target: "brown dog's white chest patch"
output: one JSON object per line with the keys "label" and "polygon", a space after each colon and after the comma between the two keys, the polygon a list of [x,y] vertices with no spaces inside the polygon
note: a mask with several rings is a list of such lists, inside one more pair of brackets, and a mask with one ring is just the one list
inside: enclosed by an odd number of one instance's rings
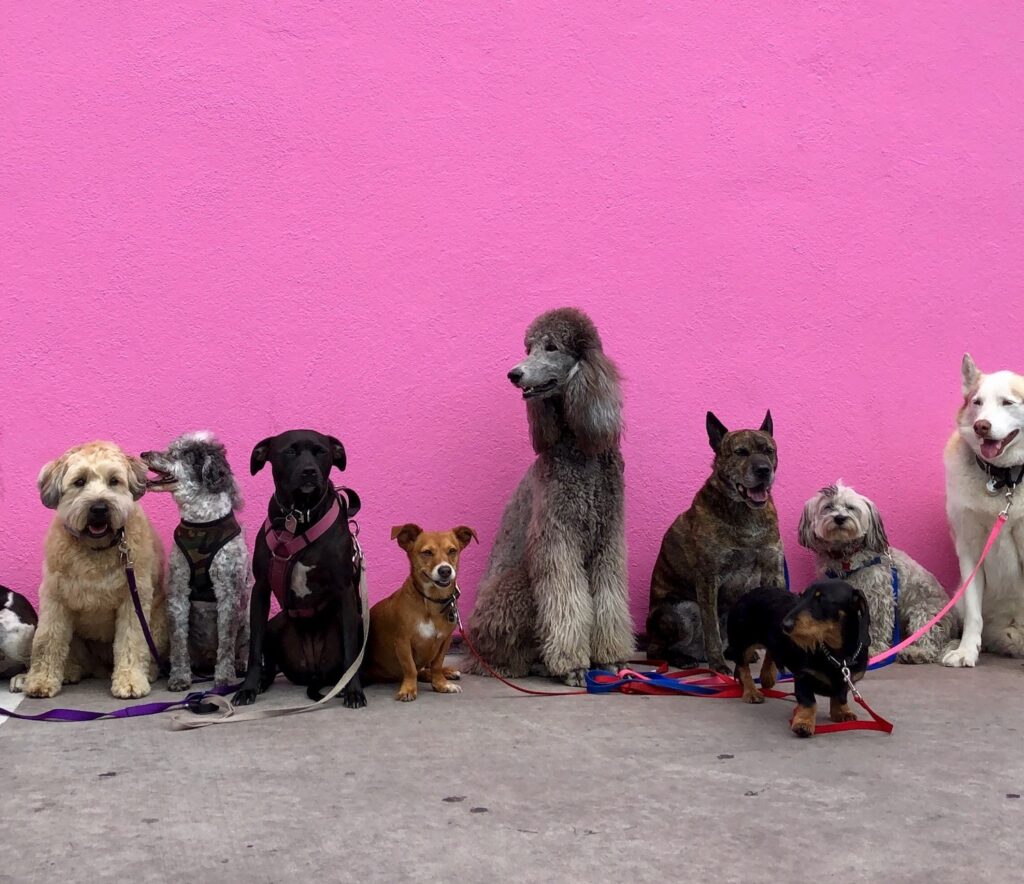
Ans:
{"label": "brown dog's white chest patch", "polygon": [[425,620],[420,622],[417,627],[417,633],[423,640],[431,640],[437,637],[437,631],[433,623],[429,620]]}

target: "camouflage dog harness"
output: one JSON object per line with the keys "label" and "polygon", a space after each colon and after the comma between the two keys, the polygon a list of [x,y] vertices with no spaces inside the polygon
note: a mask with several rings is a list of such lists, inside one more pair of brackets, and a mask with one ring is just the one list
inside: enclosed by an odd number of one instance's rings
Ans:
{"label": "camouflage dog harness", "polygon": [[174,532],[175,543],[187,560],[190,571],[189,585],[191,590],[190,601],[212,602],[216,601],[209,569],[215,555],[230,541],[242,533],[233,511],[225,516],[212,522],[198,523],[181,520]]}

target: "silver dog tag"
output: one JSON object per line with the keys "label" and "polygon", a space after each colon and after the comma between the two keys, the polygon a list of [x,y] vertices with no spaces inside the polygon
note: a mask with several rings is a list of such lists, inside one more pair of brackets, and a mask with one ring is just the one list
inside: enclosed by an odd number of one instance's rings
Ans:
{"label": "silver dog tag", "polygon": [[999,495],[999,490],[996,486],[996,481],[997,481],[994,477],[990,477],[986,484],[986,489],[988,494],[994,496]]}

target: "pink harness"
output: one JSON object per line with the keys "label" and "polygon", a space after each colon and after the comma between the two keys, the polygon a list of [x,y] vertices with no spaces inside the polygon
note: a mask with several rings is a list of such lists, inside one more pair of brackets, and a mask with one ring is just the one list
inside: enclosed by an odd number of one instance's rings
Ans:
{"label": "pink harness", "polygon": [[288,594],[291,576],[298,554],[323,536],[337,521],[341,512],[338,498],[336,495],[331,506],[326,514],[303,533],[297,535],[285,528],[278,530],[274,529],[269,516],[262,527],[271,556],[268,578],[272,591],[280,606],[292,617],[312,617],[319,611],[317,604],[303,605],[297,599],[288,604]]}

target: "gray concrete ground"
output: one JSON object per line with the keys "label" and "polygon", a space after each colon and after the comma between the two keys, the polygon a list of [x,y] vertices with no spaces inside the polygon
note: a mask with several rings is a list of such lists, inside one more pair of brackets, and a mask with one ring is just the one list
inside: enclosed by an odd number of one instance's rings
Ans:
{"label": "gray concrete ground", "polygon": [[[386,686],[371,687],[366,710],[330,708],[307,715],[186,732],[172,731],[164,717],[68,725],[7,722],[0,729],[4,787],[0,811],[5,847],[0,882],[199,880],[203,882],[365,881],[735,881],[750,884],[764,881],[981,882],[1018,882],[1024,799],[1022,662],[987,658],[975,670],[898,666],[868,676],[863,686],[868,701],[897,725],[892,737],[866,731],[798,740],[786,729],[790,704],[773,700],[758,708],[727,700],[622,696],[528,698],[488,679],[467,678],[463,695],[422,694],[414,704],[396,704]],[[53,707],[116,708],[102,682],[68,688],[56,701],[23,701],[21,712]],[[261,701],[267,705],[301,702],[302,692],[280,682]]]}

